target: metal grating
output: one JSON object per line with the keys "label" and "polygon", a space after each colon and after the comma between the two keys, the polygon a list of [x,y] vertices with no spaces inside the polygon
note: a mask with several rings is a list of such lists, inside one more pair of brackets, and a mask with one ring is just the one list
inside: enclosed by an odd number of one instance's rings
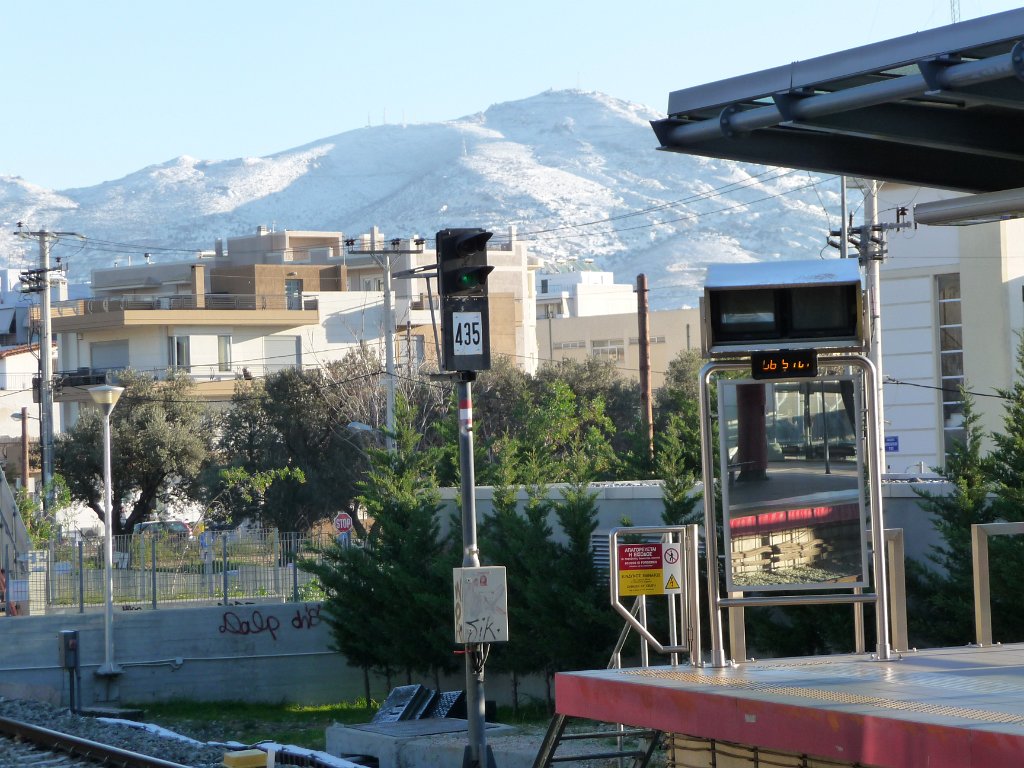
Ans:
{"label": "metal grating", "polygon": [[1001,724],[1024,725],[1024,717],[1014,714],[976,708],[934,704],[922,701],[901,700],[808,687],[779,685],[754,681],[740,676],[723,676],[707,675],[696,672],[643,668],[624,670],[620,674],[639,677],[664,679],[710,687],[737,689],[771,695],[801,698],[824,702],[868,706],[885,710],[909,712],[934,716],[951,717]]}

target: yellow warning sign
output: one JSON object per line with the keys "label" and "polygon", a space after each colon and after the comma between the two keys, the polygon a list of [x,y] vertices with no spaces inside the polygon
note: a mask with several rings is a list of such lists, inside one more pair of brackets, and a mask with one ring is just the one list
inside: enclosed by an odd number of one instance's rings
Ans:
{"label": "yellow warning sign", "polygon": [[662,572],[660,568],[656,570],[632,571],[619,571],[619,594],[623,596],[632,596],[662,594],[661,583]]}
{"label": "yellow warning sign", "polygon": [[655,543],[634,543],[618,545],[617,558],[618,593],[622,596],[661,595],[672,592],[680,593],[682,576],[680,558],[680,548],[678,544],[654,542]]}

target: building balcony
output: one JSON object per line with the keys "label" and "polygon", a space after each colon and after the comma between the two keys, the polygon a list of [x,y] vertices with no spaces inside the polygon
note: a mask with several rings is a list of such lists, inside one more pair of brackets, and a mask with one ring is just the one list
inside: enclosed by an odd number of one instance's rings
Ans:
{"label": "building balcony", "polygon": [[[264,325],[293,327],[319,323],[319,300],[315,295],[191,294],[139,294],[102,296],[54,303],[50,308],[54,331],[62,332],[135,325],[193,324],[226,323],[233,325]],[[38,320],[40,310],[37,306],[32,308],[32,318]]]}
{"label": "building balcony", "polygon": [[[284,369],[295,368],[295,364],[257,362],[244,364],[228,365],[216,363],[193,364],[172,369],[189,374],[197,386],[194,395],[200,399],[212,398],[217,399],[230,398],[234,391],[236,381],[260,379]],[[91,402],[89,387],[105,384],[121,384],[120,375],[124,368],[97,368],[84,367],[73,370],[58,371],[54,373],[52,390],[54,402]],[[136,372],[148,375],[157,381],[162,381],[168,378],[172,368],[163,367],[146,369],[133,368]],[[34,376],[32,380],[34,402],[39,402],[39,376]]]}

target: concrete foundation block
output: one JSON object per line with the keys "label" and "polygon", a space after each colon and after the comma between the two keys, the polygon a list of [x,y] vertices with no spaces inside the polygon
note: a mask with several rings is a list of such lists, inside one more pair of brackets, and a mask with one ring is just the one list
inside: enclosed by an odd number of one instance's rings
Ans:
{"label": "concrete foundation block", "polygon": [[[461,765],[468,740],[468,725],[466,720],[447,718],[415,720],[388,723],[330,726],[326,732],[326,752],[337,757],[372,756],[378,760],[380,768],[432,768]],[[517,728],[488,723],[485,737],[500,768],[532,768],[538,746],[532,739],[524,741],[516,738]]]}

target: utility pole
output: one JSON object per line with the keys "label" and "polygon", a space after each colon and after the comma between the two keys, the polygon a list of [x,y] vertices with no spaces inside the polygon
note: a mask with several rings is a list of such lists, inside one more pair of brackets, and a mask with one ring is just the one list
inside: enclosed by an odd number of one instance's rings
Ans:
{"label": "utility pole", "polygon": [[654,456],[654,437],[652,395],[650,345],[650,333],[648,287],[646,274],[638,274],[636,287],[638,308],[638,330],[640,382],[642,415],[646,437],[648,458],[653,464]]}
{"label": "utility pole", "polygon": [[74,232],[49,232],[45,230],[25,232],[20,228],[15,234],[20,237],[38,238],[39,246],[40,268],[21,273],[24,293],[40,293],[40,325],[39,348],[40,370],[39,398],[40,408],[40,435],[42,498],[44,512],[50,512],[53,471],[53,375],[50,279],[50,251],[52,242],[63,236],[83,237]]}
{"label": "utility pole", "polygon": [[368,255],[382,268],[384,275],[385,353],[386,389],[386,447],[389,453],[394,451],[396,377],[395,362],[394,336],[396,327],[394,313],[392,283],[392,257],[397,255],[422,253],[423,240],[415,240],[416,249],[400,249],[401,241],[395,238],[390,241],[391,249],[377,249],[379,230],[375,225],[371,230],[369,250],[355,248],[353,239],[346,240],[346,244],[349,248],[348,253],[352,255]]}
{"label": "utility pole", "polygon": [[879,185],[877,181],[860,179],[856,183],[864,193],[864,212],[863,227],[848,227],[845,218],[845,177],[843,177],[843,219],[841,229],[829,231],[829,238],[838,237],[838,241],[829,239],[828,244],[839,249],[844,254],[847,240],[855,234],[857,238],[851,240],[856,244],[860,263],[864,270],[869,333],[867,357],[875,367],[876,374],[875,403],[878,422],[879,463],[882,473],[886,471],[884,429],[884,418],[881,302],[880,287],[880,266],[886,255],[885,234],[888,230],[900,230],[911,226],[906,220],[906,208],[897,209],[897,222],[881,224],[878,220],[878,195]]}
{"label": "utility pole", "polygon": [[880,232],[876,242],[875,232],[878,227],[878,183],[874,180],[864,180],[864,224],[861,232],[860,243],[861,262],[865,271],[866,291],[868,299],[869,333],[868,358],[876,368],[876,405],[877,431],[879,447],[879,466],[882,473],[886,472],[883,385],[881,317],[880,306],[880,264],[884,256],[883,239]]}

